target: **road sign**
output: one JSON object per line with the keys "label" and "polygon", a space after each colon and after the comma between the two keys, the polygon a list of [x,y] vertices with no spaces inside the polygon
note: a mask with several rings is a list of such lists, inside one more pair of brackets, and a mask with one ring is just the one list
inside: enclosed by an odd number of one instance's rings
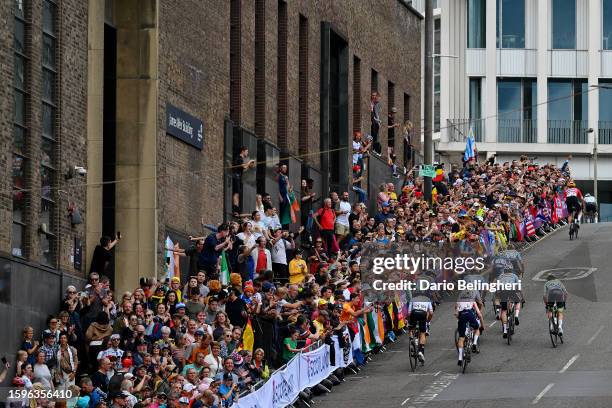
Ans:
{"label": "road sign", "polygon": [[422,165],[420,171],[420,176],[425,177],[431,177],[431,178],[435,177],[436,173],[436,171],[433,165]]}

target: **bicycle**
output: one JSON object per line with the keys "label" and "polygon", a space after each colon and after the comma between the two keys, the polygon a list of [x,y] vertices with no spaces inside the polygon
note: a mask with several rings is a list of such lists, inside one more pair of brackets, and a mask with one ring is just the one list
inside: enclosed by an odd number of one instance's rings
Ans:
{"label": "bicycle", "polygon": [[574,239],[578,239],[578,231],[580,227],[578,220],[578,216],[579,212],[577,210],[573,212],[572,222],[570,225],[569,231],[569,235],[570,241]]}
{"label": "bicycle", "polygon": [[[410,331],[409,340],[409,357],[411,369],[413,372],[415,371],[419,361],[418,351],[420,334],[420,331],[417,325],[417,327]],[[425,363],[421,361],[421,367]]]}
{"label": "bicycle", "polygon": [[463,349],[464,351],[462,365],[462,373],[465,373],[467,366],[471,361],[471,356],[473,341],[473,332],[472,327],[468,324],[466,328],[465,336],[464,341],[464,345]]}
{"label": "bicycle", "polygon": [[563,345],[563,337],[559,336],[558,311],[557,303],[555,302],[553,306],[552,312],[548,324],[549,333],[551,341],[553,348],[556,348],[559,342]]}

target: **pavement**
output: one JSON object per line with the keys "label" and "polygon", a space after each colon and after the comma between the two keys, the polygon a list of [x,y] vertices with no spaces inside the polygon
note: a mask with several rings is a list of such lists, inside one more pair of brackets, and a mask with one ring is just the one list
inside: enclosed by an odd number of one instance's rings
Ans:
{"label": "pavement", "polygon": [[[378,355],[357,374],[346,377],[346,382],[334,388],[331,393],[315,398],[315,405],[320,408],[359,407],[449,408],[522,407],[569,408],[612,408],[612,223],[581,225],[579,240],[570,241],[566,227],[543,238],[524,253],[525,275],[522,281],[526,304],[520,315],[520,321],[510,346],[502,339],[500,322],[494,319],[489,296],[484,318],[487,329],[481,339],[481,353],[473,356],[465,374],[461,374],[456,362],[457,357],[453,338],[456,327],[452,302],[445,302],[437,308],[426,348],[426,362],[413,373],[408,360],[408,336],[401,336],[399,341],[387,347],[387,351]],[[556,273],[562,276],[569,293],[566,322],[564,323],[565,343],[554,349],[551,345],[542,300],[544,279],[547,273],[541,271],[561,268]]]}

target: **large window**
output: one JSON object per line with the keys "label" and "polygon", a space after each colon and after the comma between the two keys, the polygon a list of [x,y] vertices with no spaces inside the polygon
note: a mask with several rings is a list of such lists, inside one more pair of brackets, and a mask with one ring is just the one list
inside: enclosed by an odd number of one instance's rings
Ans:
{"label": "large window", "polygon": [[482,141],[482,134],[483,126],[481,118],[482,118],[482,78],[470,78],[469,87],[469,127],[468,131],[472,131],[477,142]]}
{"label": "large window", "polygon": [[14,0],[14,79],[13,83],[14,101],[13,132],[12,179],[13,190],[12,195],[12,221],[11,248],[12,255],[21,257],[25,255],[25,242],[26,217],[25,213],[26,207],[26,165],[26,154],[25,150],[27,129],[26,124],[26,66],[27,60],[26,55],[25,36],[26,30],[24,0]]}
{"label": "large window", "polygon": [[498,80],[498,142],[513,143],[533,143],[537,141],[536,128],[537,130],[536,119],[537,84],[535,79],[524,79]]}
{"label": "large window", "polygon": [[599,114],[599,143],[612,144],[612,109],[608,109],[612,104],[612,82],[604,81],[606,82],[600,82],[601,87],[598,89],[599,95],[599,107],[600,105]]}
{"label": "large window", "polygon": [[486,24],[486,0],[468,0],[468,48],[486,48],[485,36]]}
{"label": "large window", "polygon": [[56,115],[57,103],[56,86],[57,77],[56,54],[57,41],[56,36],[57,6],[54,0],[43,0],[42,37],[43,54],[42,63],[42,130],[40,176],[41,186],[41,196],[40,223],[42,227],[39,236],[41,261],[50,266],[55,266],[54,246],[56,237],[54,233],[55,229],[56,195],[55,187],[57,159],[56,150],[57,141],[56,128]]}
{"label": "large window", "polygon": [[497,48],[525,48],[525,0],[497,0]]}
{"label": "large window", "polygon": [[612,50],[612,0],[602,0],[602,49],[607,50]]}
{"label": "large window", "polygon": [[549,80],[548,87],[548,143],[586,143],[587,139],[586,128],[587,130],[588,108],[588,85],[586,81],[582,80]]}
{"label": "large window", "polygon": [[552,0],[552,45],[553,49],[576,49],[576,0]]}

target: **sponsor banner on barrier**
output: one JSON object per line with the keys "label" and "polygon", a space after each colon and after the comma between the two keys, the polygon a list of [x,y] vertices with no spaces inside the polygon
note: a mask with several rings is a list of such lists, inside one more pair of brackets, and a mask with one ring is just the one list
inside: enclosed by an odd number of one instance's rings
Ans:
{"label": "sponsor banner on barrier", "polygon": [[334,368],[330,362],[330,353],[329,345],[325,345],[315,350],[300,354],[300,373],[299,380],[301,389],[314,386],[330,375]]}
{"label": "sponsor banner on barrier", "polygon": [[297,397],[301,390],[299,382],[300,368],[300,359],[298,357],[291,360],[284,369],[276,371],[261,388],[252,393],[240,398],[236,406],[240,408],[282,408],[292,403]]}
{"label": "sponsor banner on barrier", "polygon": [[332,336],[332,340],[334,344],[335,356],[335,362],[334,366],[344,368],[353,362],[353,354],[352,345],[349,333],[346,327],[345,330],[342,334],[345,346],[344,348],[340,347],[340,343],[339,339],[337,335]]}

